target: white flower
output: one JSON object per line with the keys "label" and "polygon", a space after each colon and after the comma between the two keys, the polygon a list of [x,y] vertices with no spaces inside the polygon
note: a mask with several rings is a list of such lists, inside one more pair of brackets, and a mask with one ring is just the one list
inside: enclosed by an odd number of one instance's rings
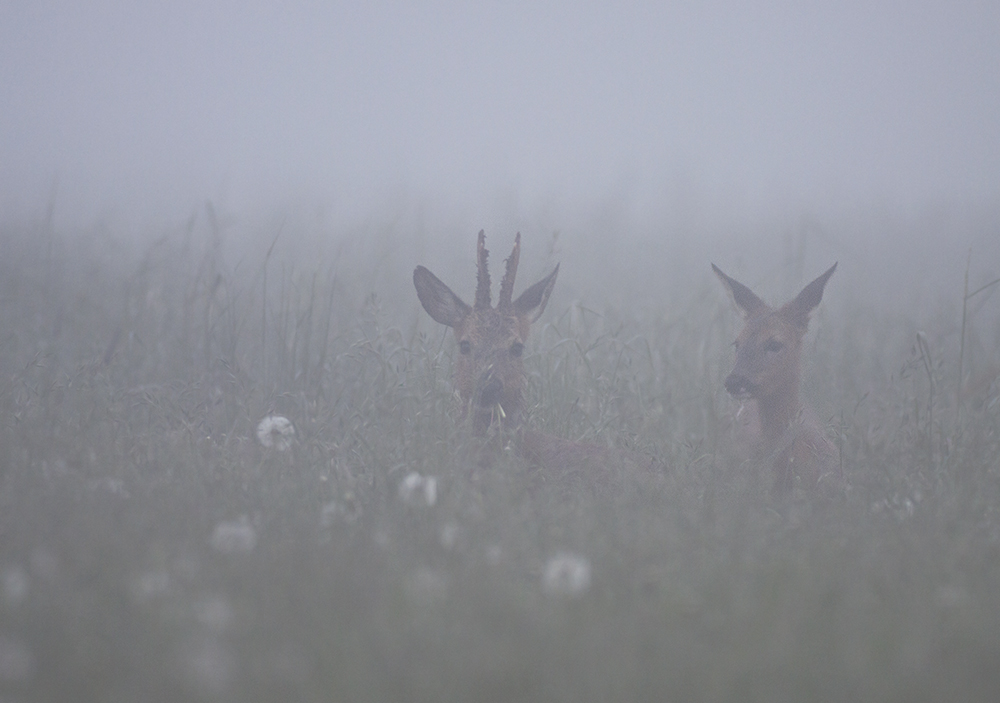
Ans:
{"label": "white flower", "polygon": [[576,596],[581,595],[589,589],[591,574],[590,562],[584,557],[569,553],[558,553],[547,562],[543,576],[543,589],[546,593],[554,595]]}
{"label": "white flower", "polygon": [[432,476],[425,477],[416,472],[411,472],[401,481],[398,487],[398,493],[401,500],[405,503],[413,505],[422,504],[432,507],[436,502],[436,478]]}
{"label": "white flower", "polygon": [[210,539],[210,545],[218,551],[225,553],[244,553],[253,551],[256,545],[257,537],[256,532],[245,515],[235,521],[224,521],[217,524]]}
{"label": "white flower", "polygon": [[291,422],[285,417],[278,415],[269,415],[261,420],[257,427],[256,435],[259,441],[265,448],[272,448],[280,452],[290,449],[294,438],[295,430]]}

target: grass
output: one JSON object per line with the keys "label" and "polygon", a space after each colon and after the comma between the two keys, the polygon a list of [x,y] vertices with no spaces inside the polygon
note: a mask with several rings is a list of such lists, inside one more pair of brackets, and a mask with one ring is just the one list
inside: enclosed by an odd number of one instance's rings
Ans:
{"label": "grass", "polygon": [[[454,343],[428,319],[414,320],[414,291],[367,285],[366,271],[407,283],[414,262],[282,258],[287,232],[233,258],[217,219],[199,217],[151,242],[116,241],[104,230],[69,236],[9,225],[0,237],[0,691],[4,701],[53,700],[428,700],[999,700],[1000,677],[1000,395],[989,365],[999,349],[962,309],[962,363],[967,374],[986,373],[956,408],[954,318],[921,332],[914,319],[865,307],[816,316],[803,383],[837,441],[850,488],[838,495],[773,502],[767,477],[749,474],[733,460],[724,426],[731,407],[721,388],[737,320],[710,277],[689,297],[625,310],[552,305],[536,326],[527,358],[531,426],[564,437],[635,449],[658,457],[663,472],[610,489],[549,485],[512,455],[483,471],[456,415],[449,377]],[[568,551],[590,563],[590,587],[576,595],[547,592],[542,577],[549,558]],[[279,453],[256,442],[256,425],[270,413],[289,417],[296,430],[291,450]],[[438,479],[436,501],[401,500],[398,486],[411,471]],[[228,522],[256,538],[249,547],[218,548],[212,533]]]}

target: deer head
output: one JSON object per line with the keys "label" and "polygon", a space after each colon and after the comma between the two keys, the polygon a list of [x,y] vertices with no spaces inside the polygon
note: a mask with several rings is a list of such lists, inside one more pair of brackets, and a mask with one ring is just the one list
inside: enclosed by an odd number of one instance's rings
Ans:
{"label": "deer head", "polygon": [[516,426],[520,422],[525,381],[522,354],[531,326],[542,314],[552,292],[559,269],[558,264],[550,274],[524,291],[515,301],[512,296],[520,251],[520,233],[516,237],[512,253],[507,260],[496,307],[491,306],[491,288],[484,231],[479,231],[477,251],[477,285],[474,304],[469,306],[424,266],[417,266],[413,275],[414,284],[423,307],[434,320],[453,329],[459,351],[454,370],[454,383],[463,403],[463,417],[471,411],[474,434],[485,434],[495,421],[509,427]]}
{"label": "deer head", "polygon": [[725,274],[712,263],[712,268],[724,285],[744,317],[745,325],[737,337],[735,365],[725,381],[726,390],[735,397],[749,397],[757,401],[765,433],[781,433],[797,409],[800,374],[801,342],[807,329],[810,314],[820,303],[826,282],[836,269],[836,262],[830,269],[803,288],[792,301],[777,309],[771,308],[746,286]]}

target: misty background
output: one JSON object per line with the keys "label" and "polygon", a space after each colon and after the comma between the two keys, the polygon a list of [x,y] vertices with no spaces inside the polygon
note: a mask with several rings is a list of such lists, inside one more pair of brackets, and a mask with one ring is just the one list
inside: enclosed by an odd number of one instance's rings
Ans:
{"label": "misty background", "polygon": [[[1000,700],[1000,2],[705,3],[0,2],[0,700],[735,700]],[[450,380],[460,348],[418,302],[411,275],[419,263],[471,301],[478,230],[485,229],[495,285],[519,230],[523,239],[515,295],[560,265],[557,285],[523,352],[526,428],[575,444],[553,471],[528,457],[519,433],[470,438]],[[741,456],[740,405],[724,390],[741,321],[709,262],[776,304],[786,300],[838,261],[802,345],[800,394],[836,447],[842,479],[776,498],[771,468]],[[551,566],[577,565],[581,584],[551,586]]]}
{"label": "misty background", "polygon": [[[794,3],[433,3],[191,2],[153,4],[0,2],[0,216],[7,222],[47,221],[60,232],[107,227],[123,236],[175,226],[208,201],[241,232],[230,240],[247,244],[255,231],[266,248],[278,229],[297,230],[312,261],[362,245],[349,234],[388,229],[403,271],[419,259],[449,279],[469,266],[472,238],[481,227],[505,249],[515,230],[525,231],[526,263],[547,251],[567,264],[556,295],[618,298],[651,293],[641,282],[692,274],[695,282],[710,282],[708,259],[762,287],[764,296],[779,299],[838,259],[845,292],[864,282],[868,296],[912,302],[928,288],[955,296],[971,248],[976,263],[993,262],[991,270],[972,269],[974,284],[995,274],[1000,173],[1000,7],[991,2],[847,2],[827,7]],[[773,262],[795,259],[800,270],[783,282]]]}

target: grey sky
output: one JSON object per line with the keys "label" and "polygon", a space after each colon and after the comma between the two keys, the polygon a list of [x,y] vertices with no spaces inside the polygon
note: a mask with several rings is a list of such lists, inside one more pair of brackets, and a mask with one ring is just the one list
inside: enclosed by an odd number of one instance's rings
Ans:
{"label": "grey sky", "polygon": [[43,207],[56,181],[63,215],[89,217],[107,208],[174,217],[207,197],[238,210],[265,202],[334,202],[361,209],[398,188],[447,203],[476,202],[502,189],[574,204],[615,191],[650,209],[678,188],[738,211],[762,212],[772,208],[831,208],[879,199],[906,208],[929,201],[991,202],[1000,194],[1000,3],[992,2],[475,3],[179,2],[0,2],[0,212],[29,214]]}

